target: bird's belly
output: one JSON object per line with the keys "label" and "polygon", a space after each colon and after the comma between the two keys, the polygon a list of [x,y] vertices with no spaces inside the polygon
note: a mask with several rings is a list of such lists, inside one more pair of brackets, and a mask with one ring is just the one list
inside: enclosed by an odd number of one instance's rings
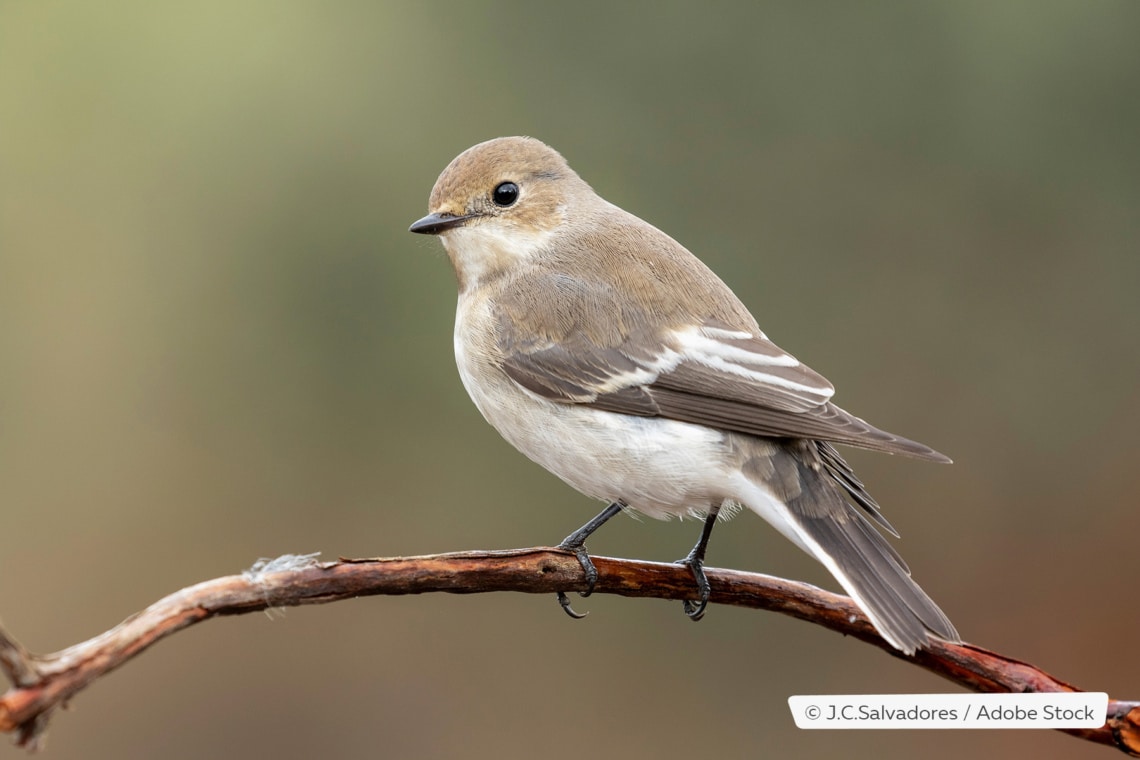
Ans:
{"label": "bird's belly", "polygon": [[699,515],[729,497],[723,490],[731,479],[726,467],[727,453],[726,434],[713,429],[670,420],[616,414],[579,405],[556,403],[528,394],[503,376],[498,383],[475,388],[461,371],[470,396],[490,424],[518,450],[585,495],[606,501],[619,501],[644,514],[661,519],[689,514]]}

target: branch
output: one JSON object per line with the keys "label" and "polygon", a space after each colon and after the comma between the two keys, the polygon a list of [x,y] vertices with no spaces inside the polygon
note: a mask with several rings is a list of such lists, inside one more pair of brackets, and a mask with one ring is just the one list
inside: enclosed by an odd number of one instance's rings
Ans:
{"label": "branch", "polygon": [[[90,684],[167,636],[211,617],[255,612],[278,607],[325,603],[367,595],[399,595],[431,592],[474,593],[508,591],[543,594],[586,588],[579,563],[573,555],[557,549],[536,548],[504,551],[451,553],[416,557],[318,562],[314,555],[285,557],[257,564],[250,571],[197,584],[167,596],[103,634],[50,655],[31,655],[0,627],[0,667],[13,685],[0,699],[0,732],[14,733],[17,745],[37,749],[52,711]],[[1080,691],[1031,665],[975,646],[933,641],[930,648],[908,657],[886,643],[850,599],[809,585],[753,573],[707,569],[714,603],[777,611],[849,635],[942,676],[970,690],[982,692],[1061,692]],[[677,600],[692,599],[694,591],[690,570],[680,565],[594,557],[599,576],[594,592]],[[1107,723],[1099,729],[1065,729],[1066,733],[1140,757],[1140,701],[1109,700]]]}

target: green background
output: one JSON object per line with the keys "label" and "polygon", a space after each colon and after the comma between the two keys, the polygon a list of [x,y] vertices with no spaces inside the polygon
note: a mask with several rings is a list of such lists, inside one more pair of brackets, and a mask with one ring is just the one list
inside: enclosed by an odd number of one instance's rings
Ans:
{"label": "green background", "polygon": [[[775,3],[319,3],[239,2],[0,3],[0,617],[33,651],[53,651],[98,633],[168,592],[286,552],[367,557],[552,544],[599,508],[517,454],[483,422],[460,386],[451,353],[454,280],[439,242],[407,234],[441,169],[463,148],[496,135],[531,134],[555,146],[601,195],[667,230],[728,281],[774,340],[835,382],[844,408],[952,455],[951,468],[853,451],[849,457],[904,537],[898,548],[968,640],[1040,665],[1062,679],[1121,698],[1140,698],[1140,667],[1124,647],[1140,623],[1135,593],[1140,395],[1140,46],[1137,2]],[[598,597],[578,603],[588,620],[566,620],[551,597],[499,595],[380,598],[209,622],[174,637],[81,694],[53,724],[47,758],[352,757],[744,758],[771,757],[1108,757],[1110,752],[1051,732],[807,732],[795,730],[785,701],[790,694],[957,691],[956,687],[866,646],[779,615],[716,607],[696,626],[671,602]],[[715,535],[709,562],[836,586],[824,571],[748,513]],[[590,542],[597,553],[669,561],[689,550],[698,525],[620,519]]]}

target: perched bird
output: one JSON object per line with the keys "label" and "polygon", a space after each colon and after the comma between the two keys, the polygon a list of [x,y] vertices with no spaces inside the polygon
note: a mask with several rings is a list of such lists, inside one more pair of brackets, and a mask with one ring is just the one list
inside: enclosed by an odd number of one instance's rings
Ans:
{"label": "perched bird", "polygon": [[409,231],[439,236],[455,269],[459,293],[453,345],[462,382],[483,416],[511,445],[585,495],[608,502],[608,508],[560,544],[578,555],[591,590],[598,575],[583,545],[587,537],[611,516],[628,509],[656,518],[690,515],[705,518],[701,538],[685,560],[698,584],[699,603],[685,602],[686,613],[695,620],[702,616],[710,594],[702,564],[717,514],[731,514],[739,504],[757,513],[790,540],[824,565],[860,606],[886,641],[907,654],[927,645],[929,634],[957,642],[954,625],[911,578],[907,565],[874,526],[898,535],[833,445],[838,443],[938,462],[950,461],[927,446],[881,430],[832,404],[833,385],[767,339],[746,307],[710,269],[664,232],[599,197],[554,149],[530,137],[505,137],[478,144],[457,156],[440,175],[429,197],[429,215],[415,222]]}

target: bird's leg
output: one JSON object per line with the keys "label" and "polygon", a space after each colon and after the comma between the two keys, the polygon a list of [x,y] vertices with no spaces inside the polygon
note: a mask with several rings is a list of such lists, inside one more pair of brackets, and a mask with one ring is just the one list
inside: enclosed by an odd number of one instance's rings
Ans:
{"label": "bird's leg", "polygon": [[[578,560],[584,572],[588,590],[579,594],[583,597],[587,597],[592,593],[598,577],[598,572],[584,545],[587,538],[611,518],[623,510],[624,504],[618,500],[607,506],[604,510],[580,528],[568,536],[560,543],[558,548],[573,552]],[[576,612],[571,608],[569,600],[565,593],[560,591],[558,595],[559,602],[565,612],[573,618],[578,619],[586,616]]]}
{"label": "bird's leg", "polygon": [[682,600],[685,613],[692,621],[699,621],[704,615],[711,592],[711,588],[703,568],[706,551],[712,530],[716,522],[721,505],[715,505],[710,510],[707,516],[698,542],[684,559],[678,561],[677,564],[689,566],[697,585],[699,596],[699,602],[695,604],[689,600]]}

